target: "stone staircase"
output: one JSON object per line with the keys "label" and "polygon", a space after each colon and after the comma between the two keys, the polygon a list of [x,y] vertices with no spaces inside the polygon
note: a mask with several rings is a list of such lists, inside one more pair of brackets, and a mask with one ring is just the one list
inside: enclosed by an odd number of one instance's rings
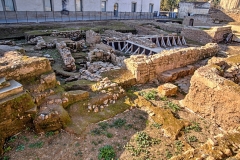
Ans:
{"label": "stone staircase", "polygon": [[190,86],[190,81],[191,77],[198,68],[207,64],[208,59],[204,59],[206,60],[203,60],[191,65],[188,65],[184,67],[174,69],[163,72],[162,73],[158,75],[158,80],[161,82],[165,82],[163,83],[170,82],[175,82],[175,84],[179,87],[182,92],[187,93]]}
{"label": "stone staircase", "polygon": [[19,93],[23,92],[23,86],[19,83],[14,80],[6,81],[7,80],[3,77],[1,78],[0,79],[0,100],[10,96],[15,95]]}

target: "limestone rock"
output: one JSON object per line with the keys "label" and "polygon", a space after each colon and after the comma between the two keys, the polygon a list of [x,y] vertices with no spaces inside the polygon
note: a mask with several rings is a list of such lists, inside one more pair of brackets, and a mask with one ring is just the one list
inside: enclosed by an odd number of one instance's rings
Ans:
{"label": "limestone rock", "polygon": [[40,133],[42,132],[46,132],[59,130],[66,127],[67,125],[67,124],[71,123],[71,120],[67,112],[62,106],[58,105],[50,104],[52,105],[45,106],[41,106],[40,110],[34,120],[34,124],[36,132]]}
{"label": "limestone rock", "polygon": [[161,84],[158,88],[158,92],[163,96],[167,96],[165,97],[172,96],[173,96],[177,94],[178,87],[170,83],[166,83],[162,85]]}
{"label": "limestone rock", "polygon": [[81,100],[85,100],[85,99],[89,98],[89,92],[81,90],[73,90],[75,91],[70,91],[63,93],[62,97],[63,106],[66,107],[69,105]]}

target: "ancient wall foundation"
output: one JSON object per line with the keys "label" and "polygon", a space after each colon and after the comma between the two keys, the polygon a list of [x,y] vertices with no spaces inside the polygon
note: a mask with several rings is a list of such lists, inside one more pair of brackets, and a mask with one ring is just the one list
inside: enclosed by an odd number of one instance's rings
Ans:
{"label": "ancient wall foundation", "polygon": [[125,63],[128,70],[130,70],[135,77],[138,83],[145,83],[152,80],[156,79],[162,72],[173,69],[183,67],[190,64],[194,63],[202,59],[213,56],[217,53],[219,49],[218,45],[214,43],[210,43],[202,47],[191,47],[183,49],[168,50],[161,52],[161,53],[150,56],[140,55],[132,56],[128,59],[125,59]]}
{"label": "ancient wall foundation", "polygon": [[196,113],[215,122],[219,126],[226,130],[238,128],[240,125],[240,99],[236,97],[240,97],[240,88],[239,83],[240,73],[239,64],[240,60],[240,56],[236,56],[227,59],[226,61],[222,61],[215,64],[210,64],[201,68],[196,71],[191,79],[191,84],[189,92],[185,98],[182,102],[182,104]]}
{"label": "ancient wall foundation", "polygon": [[24,56],[22,55],[18,52],[14,51],[9,51],[11,52],[6,52],[2,57],[0,54],[0,64],[0,77],[6,77],[6,79],[12,79],[19,80],[34,77],[36,77],[44,73],[52,71],[52,69],[49,60],[45,58],[33,57]]}

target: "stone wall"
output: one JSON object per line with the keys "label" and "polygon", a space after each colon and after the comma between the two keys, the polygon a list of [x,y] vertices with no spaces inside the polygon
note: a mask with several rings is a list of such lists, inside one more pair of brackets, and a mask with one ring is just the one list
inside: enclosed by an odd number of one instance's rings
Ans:
{"label": "stone wall", "polygon": [[131,72],[135,77],[138,83],[145,83],[152,80],[156,79],[162,72],[173,69],[182,67],[196,62],[200,60],[208,57],[213,56],[217,53],[219,49],[217,44],[210,43],[202,47],[191,47],[183,49],[179,49],[164,51],[158,54],[156,54],[151,56],[141,55],[132,56],[124,61],[128,70],[132,71]]}
{"label": "stone wall", "polygon": [[3,100],[0,100],[0,156],[3,152],[2,148],[6,138],[10,137],[16,134],[26,128],[32,125],[32,121],[35,113],[34,110],[30,110],[35,106],[31,97],[32,96],[27,93],[23,92],[23,93],[18,94]]}
{"label": "stone wall", "polygon": [[208,15],[192,15],[194,16],[189,16],[185,17],[183,21],[183,25],[189,26],[190,19],[193,19],[194,20],[193,25],[194,26],[201,26],[212,25],[213,23],[213,22],[212,18]]}
{"label": "stone wall", "polygon": [[[189,92],[185,98],[182,103],[185,106],[189,108],[196,113],[197,113],[206,118],[210,119],[225,130],[238,128],[240,125],[240,99],[236,97],[240,97],[240,88],[239,84],[239,79],[235,79],[236,75],[240,75],[239,63],[240,61],[240,55],[233,57],[227,59],[226,62],[219,62],[215,64],[210,64],[201,68],[196,71],[191,79],[191,84]],[[237,80],[235,82],[231,80]]]}
{"label": "stone wall", "polygon": [[30,78],[37,77],[44,73],[52,71],[52,69],[49,60],[45,58],[31,57],[21,55],[19,52],[13,51],[9,51],[11,52],[5,52],[3,56],[0,55],[0,77],[6,77],[6,79],[11,79],[20,80]]}
{"label": "stone wall", "polygon": [[65,67],[64,69],[68,71],[72,71],[76,70],[75,59],[73,58],[69,47],[67,47],[66,43],[63,41],[59,43],[56,43],[56,47],[62,58],[64,63]]}
{"label": "stone wall", "polygon": [[181,33],[181,35],[188,39],[198,42],[202,44],[205,44],[213,42],[214,43],[218,43],[224,40],[223,34],[224,35],[228,33],[232,33],[231,27],[212,27],[211,29],[207,30],[208,29],[204,30],[200,29],[191,27],[184,27],[184,28]]}

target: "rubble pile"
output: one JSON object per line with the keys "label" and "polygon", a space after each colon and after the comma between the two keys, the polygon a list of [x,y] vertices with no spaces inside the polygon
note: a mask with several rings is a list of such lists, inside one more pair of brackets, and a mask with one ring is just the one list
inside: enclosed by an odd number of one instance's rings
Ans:
{"label": "rubble pile", "polygon": [[56,47],[58,51],[61,55],[67,71],[72,71],[76,70],[75,59],[72,57],[71,52],[69,47],[67,47],[66,43],[62,41],[62,42],[56,44]]}
{"label": "rubble pile", "polygon": [[125,33],[117,32],[113,30],[106,30],[104,33],[103,39],[107,41],[125,41],[132,37],[133,36],[132,33]]}
{"label": "rubble pile", "polygon": [[99,100],[94,100],[94,99],[88,103],[88,112],[94,111],[92,112],[98,112],[101,110],[102,110],[110,104],[115,104],[117,99],[121,98],[121,96],[125,95],[125,90],[120,86],[116,83],[111,82],[106,76],[103,80],[96,84],[92,86],[92,90],[95,91],[99,91],[103,94],[98,97],[100,97]]}
{"label": "rubble pile", "polygon": [[71,50],[71,52],[75,52],[74,53],[78,51],[81,51],[86,48],[86,45],[85,40],[81,40],[79,41],[75,41],[77,42],[71,41],[66,42],[67,48],[68,46]]}
{"label": "rubble pile", "polygon": [[101,35],[97,33],[92,30],[88,30],[87,32],[86,30],[86,40],[87,44],[91,45],[89,46],[94,46],[99,43],[101,42]]}
{"label": "rubble pile", "polygon": [[96,44],[96,49],[93,50],[88,53],[88,59],[90,62],[97,61],[101,61],[105,62],[107,61],[112,63],[117,66],[124,67],[125,67],[124,59],[127,57],[123,56],[118,56],[115,54],[115,50],[111,47],[103,43],[99,43],[101,44]]}
{"label": "rubble pile", "polygon": [[129,40],[133,42],[147,47],[151,48],[155,48],[158,46],[150,40],[146,38],[135,37],[131,37]]}
{"label": "rubble pile", "polygon": [[52,42],[46,43],[45,40],[40,36],[33,38],[28,41],[28,45],[29,44],[35,45],[34,49],[36,50],[40,50],[46,48],[54,48],[56,47],[56,43],[57,41],[55,38]]}
{"label": "rubble pile", "polygon": [[87,66],[88,69],[87,70],[81,69],[79,70],[81,71],[79,71],[81,75],[80,75],[79,79],[83,79],[93,81],[100,81],[102,77],[101,76],[100,74],[107,71],[121,69],[120,67],[116,66],[115,66],[111,63],[107,62],[103,63],[105,62],[98,61],[98,62],[89,63],[88,61]]}
{"label": "rubble pile", "polygon": [[85,34],[85,32],[81,30],[64,31],[56,31],[56,30],[52,32],[51,36],[56,37],[71,38],[76,38],[74,39],[79,38],[83,38]]}
{"label": "rubble pile", "polygon": [[233,65],[227,69],[225,69],[223,77],[225,77],[225,78],[230,80],[234,82],[235,83],[240,85],[240,64],[237,64]]}

